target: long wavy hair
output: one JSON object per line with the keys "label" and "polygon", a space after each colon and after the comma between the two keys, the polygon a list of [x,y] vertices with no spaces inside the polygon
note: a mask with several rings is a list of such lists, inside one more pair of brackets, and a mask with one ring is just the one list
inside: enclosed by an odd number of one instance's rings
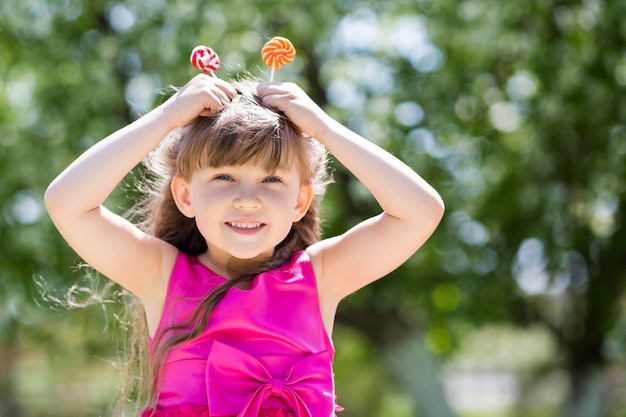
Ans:
{"label": "long wavy hair", "polygon": [[305,135],[283,114],[262,105],[256,89],[257,82],[252,80],[232,82],[239,94],[227,105],[211,117],[199,117],[183,128],[173,131],[145,161],[144,197],[131,211],[131,217],[145,232],[169,242],[180,251],[192,256],[197,256],[207,251],[207,245],[193,218],[188,218],[179,211],[172,196],[171,185],[174,175],[189,180],[194,172],[201,167],[217,167],[230,165],[263,164],[268,171],[295,164],[299,171],[301,184],[312,185],[314,195],[309,209],[301,220],[294,223],[288,235],[276,246],[272,257],[245,270],[230,270],[233,279],[227,281],[201,300],[188,322],[165,328],[155,336],[151,353],[148,344],[148,334],[145,316],[140,302],[135,299],[132,305],[134,319],[126,352],[125,367],[128,383],[124,386],[118,412],[134,397],[135,412],[146,407],[154,407],[158,396],[158,373],[170,350],[181,343],[197,337],[206,327],[213,309],[230,288],[251,280],[260,273],[281,266],[297,252],[320,240],[320,203],[329,180],[327,172],[327,151],[318,141]]}

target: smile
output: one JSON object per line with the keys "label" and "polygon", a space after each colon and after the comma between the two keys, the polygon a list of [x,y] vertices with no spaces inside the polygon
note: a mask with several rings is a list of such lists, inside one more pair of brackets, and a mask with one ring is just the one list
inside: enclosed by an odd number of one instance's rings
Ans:
{"label": "smile", "polygon": [[252,229],[257,229],[265,225],[262,223],[232,222],[227,222],[228,225],[234,228],[241,229],[249,230]]}

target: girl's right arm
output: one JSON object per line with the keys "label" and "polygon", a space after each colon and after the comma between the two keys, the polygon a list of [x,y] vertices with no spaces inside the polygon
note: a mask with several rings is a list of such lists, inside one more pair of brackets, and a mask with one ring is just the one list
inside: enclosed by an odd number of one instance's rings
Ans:
{"label": "girl's right arm", "polygon": [[168,244],[144,233],[126,220],[103,207],[103,202],[129,171],[139,163],[172,129],[185,125],[199,115],[208,116],[235,96],[236,92],[227,82],[199,74],[167,101],[144,116],[94,145],[79,157],[52,182],[45,193],[45,204],[55,225],[72,248],[92,267],[138,296],[145,303],[162,291],[158,290],[168,276],[176,256],[176,250]]}

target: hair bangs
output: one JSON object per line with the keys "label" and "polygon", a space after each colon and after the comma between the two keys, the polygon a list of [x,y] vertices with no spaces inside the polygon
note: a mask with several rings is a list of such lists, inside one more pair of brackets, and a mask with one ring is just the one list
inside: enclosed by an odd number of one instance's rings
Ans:
{"label": "hair bangs", "polygon": [[302,136],[298,129],[282,114],[261,105],[258,96],[241,91],[237,98],[212,117],[199,117],[187,126],[182,133],[184,138],[177,160],[177,174],[189,179],[193,172],[204,167],[236,166],[249,164],[262,165],[269,173],[281,168],[288,167],[295,162],[301,165],[303,153]]}
{"label": "hair bangs", "polygon": [[277,124],[266,126],[249,126],[249,130],[243,130],[238,125],[227,126],[224,132],[220,132],[210,141],[206,144],[205,149],[202,153],[203,160],[199,162],[202,166],[208,166],[212,167],[245,165],[250,164],[262,166],[269,172],[273,172],[280,168],[289,167],[298,151],[296,145],[295,134],[290,134],[289,130]]}

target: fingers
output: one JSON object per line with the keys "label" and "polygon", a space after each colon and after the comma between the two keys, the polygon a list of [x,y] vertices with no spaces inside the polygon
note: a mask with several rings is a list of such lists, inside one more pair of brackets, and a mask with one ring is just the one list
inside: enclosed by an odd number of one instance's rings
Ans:
{"label": "fingers", "polygon": [[299,95],[300,89],[296,84],[292,83],[266,82],[258,84],[257,90],[261,98],[270,95],[282,95],[286,94],[295,95]]}
{"label": "fingers", "polygon": [[217,108],[229,103],[238,93],[232,85],[225,81],[214,77],[210,77],[204,74],[201,74],[200,89],[206,93],[208,97],[217,106],[210,106]]}
{"label": "fingers", "polygon": [[[217,94],[222,100],[230,102],[238,93],[234,87],[229,83],[223,80],[219,79],[214,79],[215,86],[217,87]],[[207,76],[207,78],[213,78],[208,76]]]}
{"label": "fingers", "polygon": [[226,91],[219,89],[214,89],[206,91],[207,97],[204,104],[205,109],[201,114],[202,116],[206,116],[206,113],[213,114],[232,101],[233,96],[229,95]]}
{"label": "fingers", "polygon": [[294,124],[299,127],[301,131],[315,138],[320,127],[328,122],[328,117],[320,107],[297,85],[293,83],[281,83],[270,82],[259,84],[257,89],[263,105],[281,112]]}
{"label": "fingers", "polygon": [[199,116],[210,116],[214,114],[224,106],[230,103],[234,97],[238,94],[234,87],[227,82],[218,78],[212,77],[205,74],[199,74],[191,80],[185,88],[190,88],[190,94],[196,94],[200,101],[202,107],[199,112]]}
{"label": "fingers", "polygon": [[168,115],[172,115],[172,126],[177,127],[184,126],[197,117],[202,116],[206,117],[214,114],[219,111],[222,107],[229,104],[238,93],[232,85],[223,80],[203,74],[199,74],[193,78],[163,105]]}
{"label": "fingers", "polygon": [[285,111],[290,104],[304,94],[296,84],[289,83],[265,82],[259,84],[257,90],[263,105],[272,108],[274,108],[280,111]]}
{"label": "fingers", "polygon": [[237,95],[237,92],[233,86],[229,83],[219,78],[209,76],[205,74],[198,74],[187,84],[190,86],[194,86],[201,89],[207,89],[221,92],[232,99],[234,97]]}

